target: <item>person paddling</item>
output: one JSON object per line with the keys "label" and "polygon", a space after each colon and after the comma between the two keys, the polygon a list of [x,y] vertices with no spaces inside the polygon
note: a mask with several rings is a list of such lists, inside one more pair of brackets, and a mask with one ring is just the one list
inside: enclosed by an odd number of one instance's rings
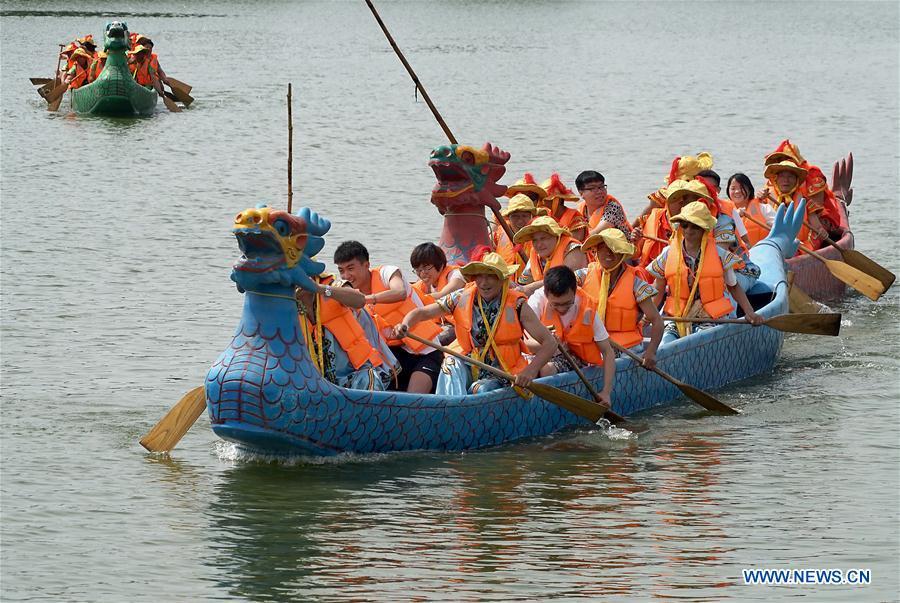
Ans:
{"label": "person paddling", "polygon": [[[615,375],[615,353],[609,341],[609,335],[604,325],[602,316],[598,311],[597,303],[586,294],[577,284],[575,273],[566,266],[557,266],[548,270],[544,279],[544,286],[528,299],[528,304],[546,327],[554,329],[556,336],[567,349],[580,368],[586,366],[604,366],[604,386],[598,393],[597,402],[609,406]],[[564,354],[560,350],[539,372],[542,377],[573,370]]]}
{"label": "person paddling", "polygon": [[154,43],[148,36],[139,33],[136,38],[136,43],[143,46],[149,50],[150,54],[149,58],[150,66],[160,81],[171,86],[165,72],[164,71],[159,64],[158,55],[153,52],[154,47]]}
{"label": "person paddling", "polygon": [[576,179],[576,189],[583,200],[578,204],[577,209],[588,223],[589,235],[595,234],[606,228],[619,228],[630,240],[632,235],[632,227],[620,202],[607,192],[607,187],[604,176],[596,171],[590,170],[581,172]]}
{"label": "person paddling", "polygon": [[[450,294],[423,308],[414,309],[406,315],[394,333],[394,337],[402,337],[441,315],[452,315],[456,327],[457,343],[464,354],[516,376],[515,386],[525,387],[538,377],[541,369],[554,354],[557,346],[553,337],[528,305],[524,295],[512,288],[509,277],[516,273],[516,265],[507,265],[500,255],[489,251],[480,259],[471,261],[459,270],[469,283],[465,287]],[[482,375],[477,367],[465,365],[453,357],[446,357],[438,380],[437,393],[441,395],[461,395],[484,392],[506,386],[506,382],[489,375]],[[524,356],[523,334],[527,332],[539,344],[530,363]]]}
{"label": "person paddling", "polygon": [[68,84],[68,89],[76,89],[84,85],[88,82],[88,69],[93,58],[87,51],[81,48],[77,48],[71,55],[72,62],[72,66],[66,73],[62,81]]}
{"label": "person paddling", "polygon": [[748,176],[739,172],[734,174],[729,178],[726,189],[729,200],[733,203],[739,212],[744,212],[758,221],[767,225],[765,228],[741,214],[743,222],[748,234],[749,243],[751,247],[767,236],[774,222],[775,210],[771,205],[756,198],[753,185]]}
{"label": "person paddling", "polygon": [[[330,382],[342,387],[365,390],[385,390],[390,383],[396,360],[387,347],[380,339],[371,317],[363,310],[365,303],[363,294],[353,288],[336,286],[333,275],[323,275],[314,279],[317,284],[317,294],[303,289],[298,289],[296,294],[301,326],[312,361],[322,376]],[[363,327],[371,324],[369,330]],[[373,343],[372,334],[376,337]]]}
{"label": "person paddling", "polygon": [[[389,265],[370,267],[369,254],[365,246],[356,241],[345,241],[338,246],[334,253],[334,261],[338,268],[341,278],[350,286],[364,294],[364,303],[401,367],[401,371],[395,384],[398,390],[419,393],[433,393],[443,357],[442,353],[414,340],[394,337],[394,329],[410,311],[423,306],[421,299],[404,278],[398,267]],[[423,322],[412,331],[422,338],[436,341],[441,328],[433,322]]]}
{"label": "person paddling", "polygon": [[98,51],[95,56],[95,57],[88,70],[88,82],[92,82],[96,80],[104,70],[106,61],[108,54],[104,51]]}
{"label": "person paddling", "polygon": [[539,202],[539,205],[548,208],[551,217],[562,227],[566,229],[574,239],[580,242],[586,238],[588,229],[584,216],[577,210],[566,206],[565,201],[578,201],[579,197],[563,184],[558,174],[554,173],[540,185],[547,193],[546,198]]}
{"label": "person paddling", "polygon": [[[529,224],[535,217],[547,215],[550,211],[543,207],[536,207],[531,198],[524,193],[517,193],[510,200],[506,208],[501,210],[501,214],[507,219],[514,234]],[[518,264],[519,268],[515,276],[516,281],[520,278],[524,269],[524,264],[520,262],[519,249],[527,256],[531,251],[531,242],[517,244],[511,240],[503,229],[497,227],[493,232],[493,242],[495,251],[501,256],[508,265]]]}
{"label": "person paddling", "polygon": [[[705,202],[695,201],[685,205],[670,221],[677,226],[671,242],[649,266],[647,271],[656,279],[655,286],[659,292],[655,301],[658,307],[665,293],[665,312],[669,317],[710,318],[734,317],[735,309],[730,294],[744,312],[747,320],[755,326],[763,324],[764,319],[755,312],[735,276],[734,269],[743,263],[740,258],[716,245],[712,232],[716,223]],[[663,338],[663,344],[698,330],[711,327],[714,323],[704,323],[693,325],[689,323],[668,323]]]}
{"label": "person paddling", "polygon": [[[463,288],[466,283],[458,267],[448,265],[445,253],[442,249],[433,243],[427,242],[416,246],[411,253],[410,260],[413,270],[420,279],[410,285],[418,294],[424,305],[430,304],[453,291]],[[452,321],[436,319],[435,323],[440,325],[442,330],[438,338],[442,345],[446,345],[455,339]]]}
{"label": "person paddling", "polygon": [[519,283],[523,285],[522,292],[529,296],[541,286],[544,273],[550,268],[560,265],[566,265],[575,270],[586,267],[588,262],[580,247],[580,242],[573,237],[550,216],[543,216],[534,219],[530,224],[517,232],[513,242],[523,244],[530,241],[532,245],[529,255],[529,259]]}
{"label": "person paddling", "polygon": [[133,50],[126,52],[129,56],[129,68],[135,81],[139,84],[146,87],[150,87],[156,90],[161,97],[164,93],[162,86],[152,65],[150,49],[142,45],[136,45]]}
{"label": "person paddling", "polygon": [[[620,230],[609,228],[589,237],[581,246],[584,252],[597,258],[586,268],[576,272],[579,284],[586,294],[597,303],[597,312],[603,321],[612,340],[636,353],[643,353],[644,367],[651,368],[655,367],[655,354],[663,336],[664,324],[653,301],[659,291],[641,277],[636,268],[625,262],[633,255],[635,248]],[[644,321],[651,325],[650,340],[645,349],[642,327]]]}

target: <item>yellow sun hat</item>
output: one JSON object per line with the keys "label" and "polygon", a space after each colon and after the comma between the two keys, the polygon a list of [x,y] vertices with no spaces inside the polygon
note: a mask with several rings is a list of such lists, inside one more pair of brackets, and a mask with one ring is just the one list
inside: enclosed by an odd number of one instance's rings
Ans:
{"label": "yellow sun hat", "polygon": [[669,174],[665,180],[668,185],[677,180],[692,180],[702,171],[713,168],[714,161],[712,155],[707,152],[701,152],[694,156],[680,156],[675,158],[672,163]]}
{"label": "yellow sun hat", "polygon": [[675,180],[667,187],[663,193],[667,203],[677,199],[688,194],[695,194],[709,202],[713,201],[708,189],[703,183],[698,180]]}
{"label": "yellow sun hat", "polygon": [[710,231],[715,227],[717,220],[713,217],[705,203],[698,201],[694,201],[684,206],[679,214],[671,218],[669,222],[688,222],[699,226],[705,230]]}
{"label": "yellow sun hat", "polygon": [[549,216],[541,216],[534,219],[529,225],[524,227],[517,232],[514,237],[514,243],[520,243],[531,240],[536,232],[544,232],[549,234],[558,238],[564,234],[570,234],[567,230],[559,225],[553,217]]}
{"label": "yellow sun hat", "polygon": [[537,208],[532,201],[526,194],[520,193],[513,196],[510,200],[506,208],[500,212],[505,217],[512,213],[520,211],[528,212],[533,216],[543,216],[548,214],[550,211],[543,207]]}
{"label": "yellow sun hat", "polygon": [[652,203],[658,207],[665,207],[666,198],[665,193],[666,188],[663,187],[647,195],[647,199]]}
{"label": "yellow sun hat", "polygon": [[559,199],[572,201],[576,201],[581,198],[562,183],[558,173],[554,173],[540,185],[546,192],[548,200]]}
{"label": "yellow sun hat", "polygon": [[532,174],[530,173],[525,173],[523,177],[511,186],[508,187],[505,196],[509,198],[521,193],[531,193],[538,196],[538,201],[540,201],[547,197],[547,191],[536,183]]}
{"label": "yellow sun hat", "polygon": [[808,172],[793,161],[789,159],[786,159],[781,161],[767,165],[765,169],[764,176],[768,179],[773,179],[778,172],[785,171],[791,171],[796,175],[801,182],[805,180]]}
{"label": "yellow sun hat", "polygon": [[503,280],[515,274],[519,268],[518,264],[507,265],[503,258],[497,253],[493,252],[485,253],[480,261],[471,261],[459,270],[468,282],[478,274],[491,274]]}
{"label": "yellow sun hat", "polygon": [[629,257],[635,253],[635,248],[633,244],[629,242],[623,232],[617,228],[610,227],[588,237],[581,246],[581,250],[584,252],[601,244],[605,244],[613,253],[619,254],[623,254]]}
{"label": "yellow sun hat", "polygon": [[798,146],[792,143],[789,139],[784,139],[774,151],[766,155],[764,159],[764,165],[775,164],[788,159],[798,165],[802,165],[806,162],[799,150]]}
{"label": "yellow sun hat", "polygon": [[131,50],[126,52],[126,54],[133,55],[135,55],[143,51],[147,51],[151,50],[149,48],[142,45],[137,45]]}

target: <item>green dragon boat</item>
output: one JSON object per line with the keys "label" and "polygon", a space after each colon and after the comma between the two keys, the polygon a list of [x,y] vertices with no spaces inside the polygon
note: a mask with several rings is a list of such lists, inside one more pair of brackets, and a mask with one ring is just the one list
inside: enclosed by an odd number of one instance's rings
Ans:
{"label": "green dragon boat", "polygon": [[116,22],[107,23],[104,40],[104,49],[108,54],[104,69],[94,82],[72,90],[70,94],[72,109],[79,114],[87,114],[117,116],[148,115],[154,113],[158,98],[157,92],[136,82],[129,70],[125,53],[128,46],[128,28],[126,22]]}

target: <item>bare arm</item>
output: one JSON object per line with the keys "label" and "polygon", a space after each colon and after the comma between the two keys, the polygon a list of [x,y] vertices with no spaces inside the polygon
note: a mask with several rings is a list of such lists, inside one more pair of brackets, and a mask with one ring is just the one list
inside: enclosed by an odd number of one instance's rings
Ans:
{"label": "bare arm", "polygon": [[330,289],[332,298],[341,304],[350,308],[359,309],[365,307],[365,296],[358,290],[348,287],[327,286],[319,284],[317,287],[318,294],[324,296],[326,289]]}
{"label": "bare arm", "polygon": [[745,316],[752,325],[757,326],[763,324],[764,318],[756,314],[745,293],[740,285],[734,284],[736,285],[728,285],[729,291],[737,302],[740,307],[744,310]]}
{"label": "bare arm", "polygon": [[365,296],[365,300],[367,304],[384,303],[391,303],[403,301],[407,296],[405,285],[399,269],[389,278],[389,290],[380,292],[375,294],[370,294]]}
{"label": "bare arm", "polygon": [[599,402],[607,406],[611,406],[611,393],[613,388],[616,370],[616,364],[615,362],[616,356],[608,338],[597,343],[603,358],[604,378],[604,387],[598,394]]}
{"label": "bare arm", "polygon": [[519,289],[526,297],[530,297],[532,294],[543,286],[543,280],[538,280],[540,281],[535,281],[528,284],[520,287]]}
{"label": "bare arm", "polygon": [[441,289],[432,294],[434,299],[439,299],[456,290],[463,288],[466,284],[465,280],[460,276],[454,276],[453,278],[449,279],[447,285]]}
{"label": "bare arm", "polygon": [[557,347],[555,338],[550,332],[540,321],[535,313],[527,304],[523,304],[519,312],[520,321],[525,331],[540,344],[540,346],[529,364],[520,374],[516,376],[515,384],[524,387],[530,384],[532,380],[538,376],[541,369],[554,355]]}
{"label": "bare arm", "polygon": [[666,283],[665,279],[657,277],[655,279],[654,286],[658,292],[656,296],[654,296],[653,301],[654,304],[657,308],[660,307],[665,297]]}
{"label": "bare arm", "polygon": [[413,310],[407,314],[399,325],[395,329],[395,336],[401,338],[405,336],[411,328],[420,322],[442,316],[445,313],[442,307],[435,302],[426,306]]}
{"label": "bare arm", "polygon": [[588,264],[586,254],[579,248],[574,248],[566,254],[564,258],[564,264],[574,271],[579,269],[586,268]]}
{"label": "bare arm", "polygon": [[651,327],[650,341],[644,352],[643,366],[650,369],[656,366],[655,357],[656,351],[660,344],[664,331],[664,324],[652,298],[648,298],[640,302],[639,306],[644,314],[646,320],[650,323]]}

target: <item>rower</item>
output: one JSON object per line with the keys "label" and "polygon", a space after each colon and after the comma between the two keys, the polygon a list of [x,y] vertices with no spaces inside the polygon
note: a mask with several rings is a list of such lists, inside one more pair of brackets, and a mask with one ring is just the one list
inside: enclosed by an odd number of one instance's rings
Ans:
{"label": "rower", "polygon": [[667,242],[673,232],[668,219],[668,215],[666,206],[665,187],[646,195],[650,203],[645,214],[638,218],[633,226],[633,240],[640,250],[640,255],[637,259],[639,267],[645,267],[665,249],[666,243],[653,239],[661,239]]}
{"label": "rower", "polygon": [[525,194],[533,203],[538,204],[547,197],[547,191],[535,182],[533,174],[526,172],[521,179],[517,181],[511,186],[509,186],[504,194],[506,197],[511,198],[519,194]]}
{"label": "rower", "polygon": [[93,58],[87,51],[81,48],[78,48],[71,54],[72,66],[66,73],[63,79],[63,83],[68,83],[68,89],[76,89],[87,83],[88,77],[88,69]]}
{"label": "rower", "polygon": [[80,47],[84,49],[93,57],[96,53],[97,47],[93,39],[93,34],[88,34],[78,39],[77,38],[76,42]]}
{"label": "rower", "polygon": [[[425,306],[454,291],[463,288],[466,283],[457,266],[448,265],[445,253],[442,249],[433,243],[427,242],[416,246],[411,253],[410,260],[413,270],[420,279],[410,285],[418,294]],[[440,325],[442,330],[438,338],[442,345],[446,345],[455,339],[452,322],[438,319],[434,321]]]}
{"label": "rower", "polygon": [[[432,304],[412,311],[404,317],[393,336],[401,337],[410,330],[414,332],[423,324],[431,324],[428,320],[444,315],[452,315],[456,325],[457,343],[464,354],[516,376],[515,385],[523,388],[540,375],[540,370],[554,354],[556,347],[554,338],[527,304],[525,296],[512,288],[509,277],[516,273],[516,265],[507,265],[499,254],[489,251],[480,259],[469,262],[460,271],[469,283],[463,289],[455,291]],[[489,391],[508,385],[505,381],[489,376],[482,378],[477,367],[464,365],[453,357],[447,357],[438,380],[437,393],[441,395],[462,395]],[[530,363],[523,354],[524,346],[522,339],[525,331],[539,344]]]}
{"label": "rower", "polygon": [[[799,202],[803,196],[801,185],[805,182],[808,172],[805,168],[801,167],[797,160],[785,159],[776,163],[767,164],[764,174],[767,180],[766,186],[756,196],[769,203],[775,208],[782,204]],[[824,229],[819,218],[807,210],[805,219],[818,231],[823,231]],[[803,224],[796,238],[805,244],[809,242],[810,236],[810,229]]]}
{"label": "rower", "polygon": [[341,387],[373,391],[384,391],[390,383],[396,360],[378,333],[370,316],[363,310],[365,303],[363,294],[353,288],[336,286],[333,275],[322,275],[313,279],[318,287],[316,293],[300,288],[296,294],[301,326],[313,364],[325,379]]}
{"label": "rower", "polygon": [[92,82],[96,80],[104,70],[106,61],[108,54],[104,51],[98,51],[95,56],[95,57],[88,70],[88,82]]}
{"label": "rower", "polygon": [[616,198],[608,194],[604,176],[596,171],[590,170],[581,172],[576,179],[576,189],[583,200],[578,204],[577,209],[588,223],[589,235],[595,234],[606,228],[618,228],[631,239],[632,227],[627,218],[624,208]]}
{"label": "rower", "polygon": [[152,65],[150,49],[142,45],[138,44],[133,50],[125,52],[129,55],[129,61],[128,66],[136,82],[141,85],[147,87],[151,87],[157,91],[161,97],[164,93],[161,84]]}
{"label": "rower", "polygon": [[[414,340],[394,337],[393,330],[409,312],[424,305],[419,296],[406,281],[398,267],[389,265],[370,267],[369,254],[365,246],[356,241],[345,241],[338,246],[334,253],[334,261],[345,284],[363,293],[367,311],[371,314],[401,367],[401,371],[395,384],[398,390],[419,393],[433,393],[443,357],[442,353]],[[433,322],[426,322],[416,326],[412,332],[423,338],[435,341],[442,328]]]}
{"label": "rower", "polygon": [[[506,208],[500,211],[503,217],[507,219],[514,234],[529,224],[535,217],[547,215],[550,211],[543,207],[536,207],[531,198],[526,193],[518,193],[511,198]],[[495,250],[504,260],[508,265],[516,264],[520,266],[515,276],[515,280],[519,279],[524,268],[524,264],[519,261],[518,251],[521,250],[527,257],[531,249],[531,242],[526,242],[518,245],[511,241],[502,228],[496,228],[493,232],[493,242]]]}
{"label": "rower", "polygon": [[735,234],[735,242],[730,250],[735,251],[740,246],[736,240],[739,236],[744,248],[748,249],[751,245],[747,229],[744,224],[737,209],[729,199],[720,197],[721,189],[721,179],[718,173],[710,169],[701,171],[696,178],[704,181],[711,190],[710,191],[721,213],[730,218]]}
{"label": "rower", "polygon": [[810,165],[807,169],[807,175],[803,186],[803,195],[807,200],[807,214],[810,224],[813,228],[809,238],[810,246],[814,249],[820,249],[825,243],[825,239],[829,237],[834,240],[839,240],[844,234],[841,224],[841,216],[837,200],[832,190],[828,187],[826,178],[819,167]]}
{"label": "rower", "polygon": [[[755,313],[744,291],[737,282],[734,269],[744,264],[740,258],[716,245],[713,233],[716,222],[705,203],[697,201],[686,204],[671,220],[675,227],[675,233],[670,243],[648,267],[648,271],[656,280],[654,286],[659,292],[655,301],[658,307],[665,291],[665,311],[668,316],[709,318],[734,317],[735,308],[726,290],[744,311],[747,321],[756,326],[764,323],[764,319]],[[671,323],[664,329],[663,344],[684,336],[694,331],[712,327],[715,323]]]}
{"label": "rower", "polygon": [[575,270],[586,267],[588,262],[580,247],[580,242],[574,238],[549,215],[536,218],[527,226],[518,231],[514,238],[514,243],[532,242],[532,247],[529,253],[529,260],[518,283],[524,286],[521,291],[528,296],[542,286],[542,281],[545,271],[555,266],[566,265]]}
{"label": "rower", "polygon": [[[603,320],[612,340],[636,353],[643,353],[644,367],[651,368],[655,367],[655,355],[663,334],[664,326],[654,301],[658,291],[640,276],[635,268],[625,263],[633,255],[635,248],[620,230],[609,228],[589,237],[582,245],[582,250],[587,254],[591,254],[598,259],[590,263],[588,268],[576,272],[580,287],[597,305],[597,313]],[[651,325],[650,340],[645,349],[642,330],[643,321]]]}
{"label": "rower", "polygon": [[159,63],[157,54],[153,53],[154,43],[150,38],[143,34],[139,34],[136,38],[136,43],[149,49],[150,55],[150,64],[160,81],[171,86],[165,73],[162,69]]}
{"label": "rower", "polygon": [[[604,367],[604,387],[598,394],[598,403],[609,405],[615,374],[615,353],[609,341],[610,337],[604,325],[602,316],[598,312],[597,303],[588,296],[577,284],[575,273],[565,265],[550,268],[545,275],[543,287],[528,299],[528,304],[544,326],[554,329],[557,337],[565,345],[580,368],[591,365]],[[560,351],[541,369],[540,376],[547,376],[572,370],[564,354]]]}
{"label": "rower", "polygon": [[754,245],[767,236],[774,222],[775,211],[769,203],[762,202],[754,196],[754,188],[748,176],[739,172],[732,175],[728,180],[727,189],[728,198],[739,212],[744,212],[769,227],[765,228],[746,217],[741,218],[747,231],[750,246]]}
{"label": "rower", "polygon": [[539,202],[539,206],[545,207],[550,210],[550,215],[558,224],[569,232],[571,236],[581,242],[586,238],[588,229],[584,216],[578,210],[564,206],[566,201],[578,201],[579,197],[563,184],[558,174],[554,173],[540,185],[547,193],[546,198]]}

